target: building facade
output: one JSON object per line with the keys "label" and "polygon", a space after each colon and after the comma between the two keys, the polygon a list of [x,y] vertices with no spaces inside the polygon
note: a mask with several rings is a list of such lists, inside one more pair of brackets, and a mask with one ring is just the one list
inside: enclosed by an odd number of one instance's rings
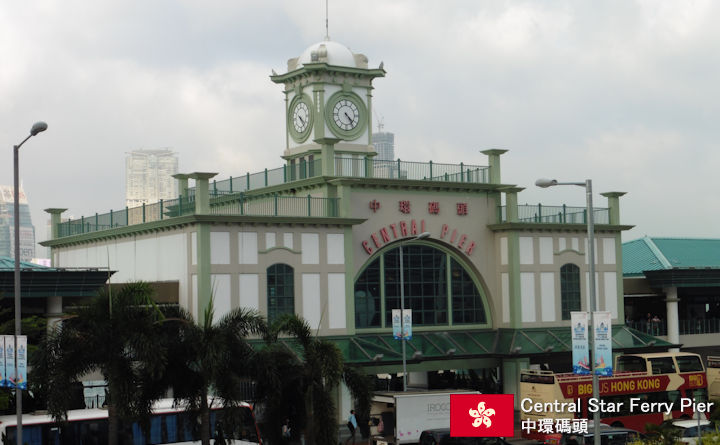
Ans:
{"label": "building facade", "polygon": [[158,202],[162,199],[172,199],[178,196],[177,184],[173,176],[178,173],[178,158],[176,153],[168,149],[158,149],[156,150],[137,150],[130,152],[126,158],[126,207],[136,207],[145,204]]}
{"label": "building facade", "polygon": [[720,239],[667,237],[645,237],[623,244],[623,256],[626,260],[623,266],[626,324],[638,330],[667,339],[670,343],[683,345],[684,350],[690,350],[705,355],[719,355],[718,334],[720,330]]}
{"label": "building facade", "polygon": [[[15,258],[14,239],[14,188],[11,186],[0,186],[0,257],[4,257]],[[19,192],[20,230],[20,260],[24,262],[29,262],[34,258],[36,253],[35,230],[31,220],[31,215],[28,201],[22,187]]]}
{"label": "building facade", "polygon": [[[564,206],[518,205],[519,186],[502,183],[500,163],[505,150],[484,150],[488,165],[395,161],[397,169],[387,169],[371,144],[372,81],[385,75],[383,68],[368,68],[367,58],[329,40],[310,46],[300,57],[289,60],[287,73],[270,76],[272,81],[282,86],[285,102],[286,144],[281,168],[215,181],[215,173],[199,172],[175,175],[181,195],[172,200],[142,207],[142,220],[118,212],[61,223],[62,209],[50,209],[54,223],[53,239],[42,244],[52,247],[53,265],[59,267],[102,265],[118,271],[113,281],[177,281],[179,303],[198,317],[213,296],[217,317],[238,306],[256,309],[271,319],[288,312],[301,314],[320,335],[338,343],[347,361],[362,367],[369,374],[396,376],[402,369],[401,344],[392,337],[392,310],[402,306],[412,309],[413,339],[407,342],[406,356],[411,386],[430,386],[434,374],[472,369],[500,384],[504,392],[515,393],[520,369],[570,352],[570,311],[589,309],[586,208]],[[620,224],[620,192],[607,192],[607,206],[595,209],[596,250],[595,259],[599,309],[612,312],[614,345],[621,350],[654,345],[650,337],[624,327],[621,232],[631,227]],[[350,404],[346,394],[341,397],[341,412]]]}

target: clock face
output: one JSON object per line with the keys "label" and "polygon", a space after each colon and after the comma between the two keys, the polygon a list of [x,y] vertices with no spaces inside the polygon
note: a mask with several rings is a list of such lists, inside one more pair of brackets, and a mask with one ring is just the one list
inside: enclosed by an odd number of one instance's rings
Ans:
{"label": "clock face", "polygon": [[306,94],[301,94],[296,96],[291,102],[287,114],[287,126],[288,132],[292,138],[297,143],[302,143],[306,141],[310,135],[313,127],[313,118],[312,101]]}
{"label": "clock face", "polygon": [[309,125],[310,117],[310,112],[308,107],[305,102],[300,102],[295,105],[292,118],[293,124],[295,131],[301,134],[305,132]]}
{"label": "clock face", "polygon": [[334,105],[332,113],[333,113],[333,121],[338,128],[345,131],[352,130],[358,126],[360,115],[358,107],[352,100],[344,98],[340,100]]}

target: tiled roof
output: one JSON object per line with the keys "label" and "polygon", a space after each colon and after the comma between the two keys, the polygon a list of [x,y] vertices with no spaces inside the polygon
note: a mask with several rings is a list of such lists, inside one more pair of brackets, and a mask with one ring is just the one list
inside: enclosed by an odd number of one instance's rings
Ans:
{"label": "tiled roof", "polygon": [[647,237],[629,242],[622,244],[623,260],[623,276],[642,276],[644,271],[695,268],[701,269],[710,268],[720,268],[720,239],[682,238],[656,238]]}

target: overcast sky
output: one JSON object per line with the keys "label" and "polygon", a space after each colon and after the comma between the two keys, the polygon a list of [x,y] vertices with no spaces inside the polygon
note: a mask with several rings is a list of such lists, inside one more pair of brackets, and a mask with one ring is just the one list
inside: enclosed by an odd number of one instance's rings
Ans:
{"label": "overcast sky", "polygon": [[[573,181],[593,178],[596,207],[607,206],[601,192],[623,190],[621,223],[637,226],[622,237],[626,241],[644,236],[719,237],[720,115],[720,2],[710,0],[588,1],[330,0],[330,38],[368,56],[371,68],[383,61],[388,76],[375,80],[374,107],[396,139],[396,156],[404,160],[487,165],[487,158],[478,152],[492,147],[510,150],[502,157],[503,181],[527,188],[519,197],[519,203],[585,205],[583,189],[570,187],[541,190],[533,185],[538,176]],[[21,177],[39,235],[43,239],[46,207],[66,207],[75,218],[124,207],[126,152],[137,149],[171,148],[179,154],[181,172],[214,171],[219,179],[281,166],[285,126],[282,88],[269,80],[270,71],[286,72],[286,62],[325,36],[325,0],[99,0],[27,0],[2,2],[0,10],[0,144],[7,148],[0,169],[0,184],[12,184],[12,145],[22,141],[34,121],[45,120],[50,129],[27,143],[21,149]]]}

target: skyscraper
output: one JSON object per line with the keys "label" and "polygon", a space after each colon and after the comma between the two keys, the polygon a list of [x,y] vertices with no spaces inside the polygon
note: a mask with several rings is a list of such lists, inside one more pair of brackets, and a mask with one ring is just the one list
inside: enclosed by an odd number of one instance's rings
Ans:
{"label": "skyscraper", "polygon": [[171,176],[178,173],[178,159],[176,153],[169,149],[145,150],[141,149],[129,152],[126,161],[126,207],[136,207],[145,204],[157,202],[161,199],[170,199],[177,198],[178,193],[176,180]]}
{"label": "skyscraper", "polygon": [[[0,186],[0,256],[14,258],[14,190],[12,186]],[[27,199],[24,192],[21,187],[19,194],[20,226],[20,260],[24,262],[30,262],[35,256],[35,229],[32,224],[30,210]]]}
{"label": "skyscraper", "polygon": [[382,126],[379,124],[379,132],[372,134],[372,144],[378,154],[376,158],[378,160],[395,160],[394,149],[394,133],[386,132],[382,131]]}

